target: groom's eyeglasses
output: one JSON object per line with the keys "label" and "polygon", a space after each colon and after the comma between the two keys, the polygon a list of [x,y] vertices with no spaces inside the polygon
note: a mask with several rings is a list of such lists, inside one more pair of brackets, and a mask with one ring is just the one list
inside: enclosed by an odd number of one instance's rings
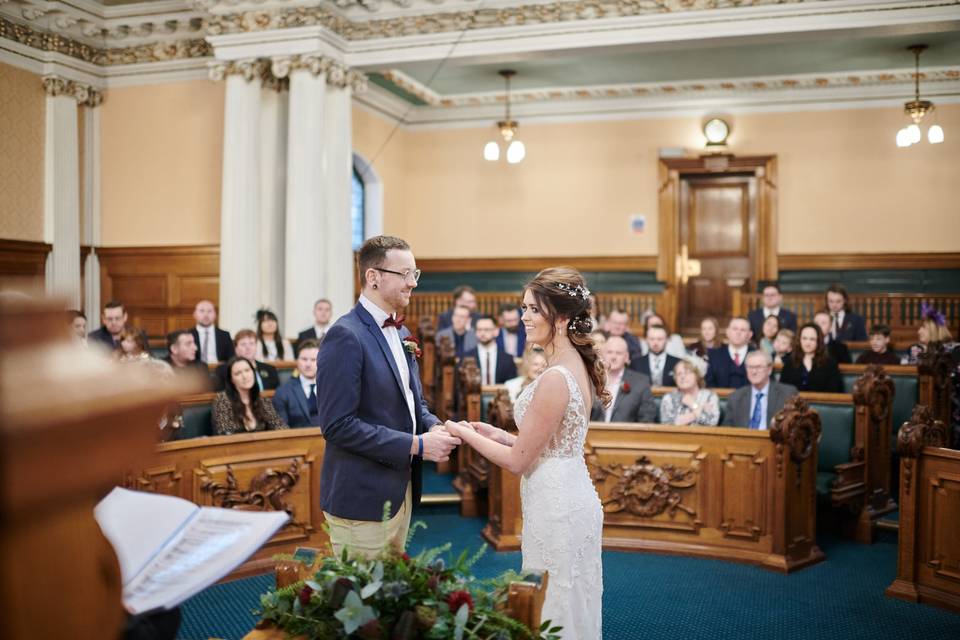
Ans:
{"label": "groom's eyeglasses", "polygon": [[405,280],[411,279],[412,278],[414,282],[418,282],[420,278],[421,274],[421,269],[410,270],[406,270],[402,272],[395,271],[387,269],[374,267],[375,270],[388,273],[394,274],[400,276]]}

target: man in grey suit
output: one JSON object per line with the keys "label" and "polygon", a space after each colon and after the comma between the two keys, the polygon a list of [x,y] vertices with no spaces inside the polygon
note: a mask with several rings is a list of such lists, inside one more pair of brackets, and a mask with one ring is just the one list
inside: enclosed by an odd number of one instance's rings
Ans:
{"label": "man in grey suit", "polygon": [[797,389],[790,385],[782,384],[771,379],[773,368],[771,357],[765,350],[758,350],[747,353],[745,365],[749,385],[739,388],[728,397],[723,425],[746,427],[751,429],[766,430],[774,417],[783,407],[787,399],[797,394]]}
{"label": "man in grey suit", "polygon": [[657,409],[651,390],[649,377],[636,371],[626,368],[629,361],[629,350],[627,342],[622,336],[609,336],[602,349],[602,355],[607,373],[607,389],[612,397],[611,404],[605,408],[599,402],[595,403],[591,413],[591,420],[605,422],[621,422],[654,423]]}
{"label": "man in grey suit", "polygon": [[469,328],[471,313],[470,309],[464,306],[458,306],[453,309],[451,320],[452,325],[437,332],[435,338],[439,346],[442,336],[448,336],[454,344],[455,350],[455,354],[458,360],[462,358],[465,353],[476,349],[478,344],[475,332]]}

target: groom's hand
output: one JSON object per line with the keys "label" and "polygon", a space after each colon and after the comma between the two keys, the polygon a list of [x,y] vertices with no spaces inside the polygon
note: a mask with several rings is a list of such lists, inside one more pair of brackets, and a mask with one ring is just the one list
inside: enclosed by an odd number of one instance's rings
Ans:
{"label": "groom's hand", "polygon": [[460,439],[451,435],[444,430],[439,429],[422,435],[423,443],[423,459],[436,462],[443,462],[448,460],[451,451],[460,443]]}

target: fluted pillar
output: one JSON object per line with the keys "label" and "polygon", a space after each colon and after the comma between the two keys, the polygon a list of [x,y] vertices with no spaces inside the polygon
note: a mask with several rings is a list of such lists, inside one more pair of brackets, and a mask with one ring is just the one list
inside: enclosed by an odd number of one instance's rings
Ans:
{"label": "fluted pillar", "polygon": [[101,240],[100,177],[100,121],[102,94],[92,90],[84,111],[84,154],[81,160],[83,164],[84,186],[83,190],[81,242],[91,248],[83,268],[83,306],[88,318],[96,318],[101,308],[100,277],[100,269],[98,251]]}
{"label": "fluted pillar", "polygon": [[323,112],[326,87],[326,74],[331,61],[318,56],[301,56],[294,59],[276,59],[273,65],[274,76],[280,77],[289,76],[289,100],[287,166],[285,257],[284,331],[292,336],[301,325],[309,324],[313,302],[325,293],[323,245],[324,238],[323,145]]}
{"label": "fluted pillar", "polygon": [[79,157],[78,103],[85,103],[91,96],[91,87],[56,76],[45,76],[42,81],[46,95],[44,201],[44,238],[53,245],[47,264],[46,292],[63,299],[69,308],[81,308]]}
{"label": "fluted pillar", "polygon": [[260,263],[258,210],[260,203],[259,157],[261,81],[263,63],[250,60],[226,63],[215,63],[211,68],[211,80],[226,80],[221,211],[219,325],[232,333],[253,326],[253,317],[259,303]]}
{"label": "fluted pillar", "polygon": [[259,236],[260,266],[259,299],[261,305],[266,306],[283,315],[284,307],[284,268],[286,205],[286,179],[288,112],[288,82],[265,73],[261,97],[260,126],[260,229]]}

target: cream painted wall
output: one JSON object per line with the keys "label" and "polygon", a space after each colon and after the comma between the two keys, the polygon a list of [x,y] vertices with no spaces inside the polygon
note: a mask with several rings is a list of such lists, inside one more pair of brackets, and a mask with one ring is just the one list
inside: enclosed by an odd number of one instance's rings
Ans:
{"label": "cream painted wall", "polygon": [[394,125],[366,108],[354,106],[352,110],[352,141],[354,152],[360,154],[368,163],[372,163],[373,170],[384,185],[384,234],[404,236],[406,232],[405,228],[404,201],[406,191],[405,168],[405,142],[407,135],[402,129],[394,130]]}
{"label": "cream painted wall", "polygon": [[43,196],[45,117],[45,96],[40,76],[0,63],[0,120],[3,124],[3,133],[0,137],[0,238],[39,242],[43,241]]}
{"label": "cream painted wall", "polygon": [[[520,135],[527,145],[527,159],[518,167],[481,160],[482,144],[494,134],[494,128],[411,132],[405,137],[405,233],[422,257],[479,257],[593,255],[655,255],[657,251],[657,156],[659,147],[697,148],[703,143],[696,117],[586,123],[520,125]],[[779,253],[835,253],[960,251],[960,150],[960,106],[942,106],[937,115],[948,136],[943,145],[922,144],[905,150],[896,148],[893,135],[905,122],[897,108],[741,115],[732,118],[731,150],[738,154],[776,154],[779,160]],[[628,233],[628,215],[647,215],[647,231],[639,237]]]}
{"label": "cream painted wall", "polygon": [[197,245],[218,244],[222,155],[224,84],[204,80],[171,84],[109,89],[103,104],[101,120],[102,245],[109,246]]}

